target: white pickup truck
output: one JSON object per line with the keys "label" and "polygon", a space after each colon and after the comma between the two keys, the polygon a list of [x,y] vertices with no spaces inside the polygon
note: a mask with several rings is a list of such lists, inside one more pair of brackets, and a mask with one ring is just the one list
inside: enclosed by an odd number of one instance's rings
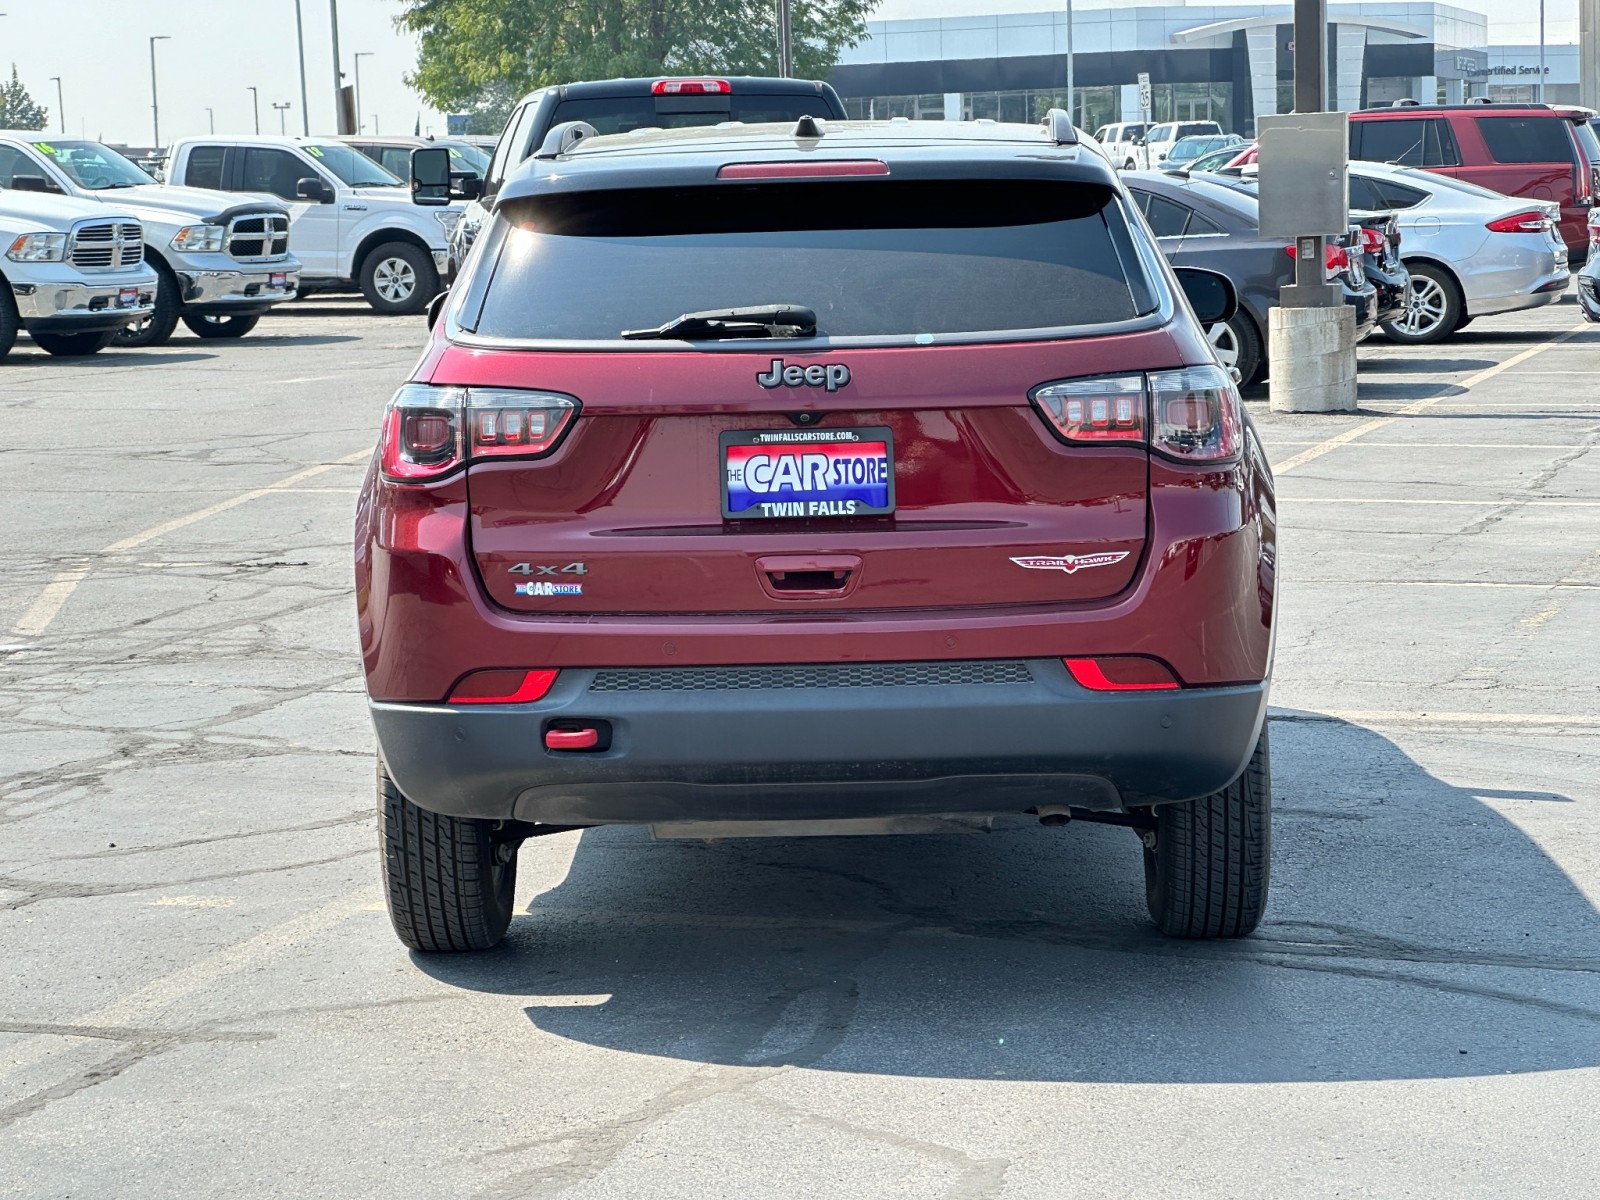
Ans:
{"label": "white pickup truck", "polygon": [[296,296],[301,264],[289,252],[288,211],[271,196],[231,196],[212,191],[162,186],[121,154],[95,141],[51,138],[36,131],[0,131],[0,187],[58,194],[131,213],[143,224],[146,259],[160,278],[153,312],[118,331],[116,343],[128,346],[159,346],[170,338],[180,320],[201,338],[235,338],[247,334],[271,306]]}
{"label": "white pickup truck", "polygon": [[118,330],[153,311],[157,281],[156,273],[143,259],[143,230],[135,217],[102,204],[0,188],[0,360],[9,353],[19,332],[25,328],[36,345],[53,356],[91,355],[108,345]]}
{"label": "white pickup truck", "polygon": [[290,214],[292,241],[303,265],[302,292],[360,290],[375,311],[394,315],[420,313],[441,289],[440,278],[447,265],[449,235],[464,208],[462,202],[426,207],[415,205],[409,186],[367,156],[334,139],[255,136],[186,138],[172,145],[166,168],[169,183],[231,191],[266,192],[285,204]]}

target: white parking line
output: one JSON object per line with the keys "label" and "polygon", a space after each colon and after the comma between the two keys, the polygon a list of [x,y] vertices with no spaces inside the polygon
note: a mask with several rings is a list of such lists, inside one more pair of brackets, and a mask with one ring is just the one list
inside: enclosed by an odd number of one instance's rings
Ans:
{"label": "white parking line", "polygon": [[[1398,410],[1392,415],[1372,420],[1347,430],[1291,457],[1274,466],[1274,474],[1280,476],[1337,448],[1393,423],[1403,417],[1417,414],[1456,398],[1461,393],[1454,391],[1447,395],[1417,401]],[[1567,341],[1586,329],[1588,325],[1580,325],[1553,339],[1523,351],[1502,362],[1474,374],[1453,387],[1468,390],[1538,355]]]}
{"label": "white parking line", "polygon": [[[304,469],[274,483],[253,489],[177,518],[172,519],[103,547],[98,553],[103,555],[125,552],[160,537],[259,498],[276,493],[297,491],[296,485],[341,466],[362,462],[371,456],[372,450],[366,449],[337,460]],[[13,628],[15,635],[33,636],[42,633],[55,618],[90,571],[90,567],[86,564],[57,574]]]}
{"label": "white parking line", "polygon": [[1600,714],[1549,714],[1466,712],[1427,712],[1396,710],[1336,710],[1304,713],[1274,708],[1269,711],[1272,720],[1284,722],[1329,720],[1361,725],[1520,726],[1535,728],[1600,728]]}

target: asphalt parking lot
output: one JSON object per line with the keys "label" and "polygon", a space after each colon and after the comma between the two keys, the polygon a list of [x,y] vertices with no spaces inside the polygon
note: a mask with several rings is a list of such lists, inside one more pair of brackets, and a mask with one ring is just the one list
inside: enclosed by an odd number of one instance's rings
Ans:
{"label": "asphalt parking lot", "polygon": [[1478,322],[1442,348],[1363,347],[1360,414],[1283,418],[1251,402],[1280,477],[1283,595],[1274,697],[1275,897],[1258,937],[1231,945],[1166,942],[1146,923],[1137,840],[1125,829],[1075,826],[962,836],[658,844],[627,828],[555,836],[523,847],[518,916],[504,947],[479,957],[414,959],[394,940],[379,894],[370,739],[356,651],[349,550],[352,503],[385,399],[419,354],[424,325],[336,301],[293,306],[235,345],[179,337],[160,350],[50,360],[24,339],[0,373],[0,548],[0,1154],[0,1197],[798,1197],[1578,1196],[1600,1179],[1600,645],[1600,400],[1595,384],[1600,327],[1581,328],[1574,304]]}

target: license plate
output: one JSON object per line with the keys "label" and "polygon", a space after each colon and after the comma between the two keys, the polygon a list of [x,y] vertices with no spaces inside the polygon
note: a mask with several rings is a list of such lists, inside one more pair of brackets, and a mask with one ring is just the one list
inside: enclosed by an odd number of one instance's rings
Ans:
{"label": "license plate", "polygon": [[851,429],[731,431],[720,434],[722,477],[722,511],[725,518],[752,519],[796,519],[890,515],[894,510],[894,481],[892,435],[886,426]]}
{"label": "license plate", "polygon": [[269,287],[274,290],[284,290],[287,285],[287,278],[286,273],[271,273],[269,277]]}
{"label": "license plate", "polygon": [[118,308],[129,308],[138,306],[139,295],[138,288],[126,288],[119,290],[116,304]]}

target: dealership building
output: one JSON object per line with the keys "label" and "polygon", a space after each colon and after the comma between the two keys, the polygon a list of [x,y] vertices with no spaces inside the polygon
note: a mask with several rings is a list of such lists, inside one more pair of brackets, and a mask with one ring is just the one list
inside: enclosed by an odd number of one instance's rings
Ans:
{"label": "dealership building", "polygon": [[[1291,3],[1241,6],[1185,5],[1150,6],[1127,0],[1077,0],[1071,30],[1075,119],[1089,130],[1113,121],[1214,119],[1229,131],[1251,134],[1256,116],[1291,110],[1294,52]],[[873,118],[1035,120],[1050,107],[1066,107],[1068,23],[1065,10],[1027,11],[1022,0],[1015,11],[868,22],[867,40],[844,52],[831,78],[853,117]],[[1499,100],[1534,100],[1542,79],[1544,100],[1577,103],[1578,47],[1547,46],[1542,76],[1538,46],[1490,46],[1486,15],[1443,3],[1367,2],[1329,5],[1329,108],[1347,110],[1389,104],[1401,98],[1457,103],[1481,96]],[[1141,112],[1137,79],[1142,72],[1151,78],[1151,111]]]}

